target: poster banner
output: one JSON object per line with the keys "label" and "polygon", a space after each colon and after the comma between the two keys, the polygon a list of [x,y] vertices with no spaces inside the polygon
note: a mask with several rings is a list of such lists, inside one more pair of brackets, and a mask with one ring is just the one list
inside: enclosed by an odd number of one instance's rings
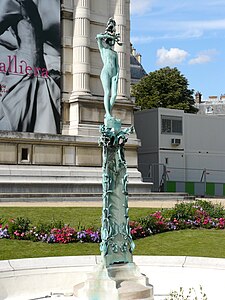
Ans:
{"label": "poster banner", "polygon": [[0,0],[1,3],[0,8],[0,131],[36,132],[54,134],[60,133],[60,36],[60,0]]}

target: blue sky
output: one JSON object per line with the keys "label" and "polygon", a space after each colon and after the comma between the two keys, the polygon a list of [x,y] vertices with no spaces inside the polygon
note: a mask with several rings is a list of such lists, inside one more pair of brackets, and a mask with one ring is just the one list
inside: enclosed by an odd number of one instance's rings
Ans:
{"label": "blue sky", "polygon": [[188,80],[189,84],[189,88],[199,91],[203,94],[203,99],[207,99],[212,95],[219,96],[225,93],[225,0],[131,0],[131,41],[134,47],[142,56],[142,64],[146,71],[150,72],[166,66],[177,67]]}

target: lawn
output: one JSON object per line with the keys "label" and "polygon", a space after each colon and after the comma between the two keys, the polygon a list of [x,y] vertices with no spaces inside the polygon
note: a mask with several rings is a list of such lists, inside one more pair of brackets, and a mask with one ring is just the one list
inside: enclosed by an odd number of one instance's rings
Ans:
{"label": "lawn", "polygon": [[[209,230],[205,229],[201,230],[197,229],[198,230],[185,230],[169,232],[164,233],[148,237],[143,239],[135,240],[136,247],[133,255],[154,255],[185,256],[193,256],[216,257],[225,258],[225,234],[224,230]],[[61,256],[93,255],[100,255],[99,244],[91,243],[52,244],[49,244],[40,242],[22,241],[2,239],[0,241],[0,260],[34,257]]]}
{"label": "lawn", "polygon": [[[65,224],[76,227],[81,226],[90,227],[88,226],[100,227],[101,223],[101,208],[89,207],[91,208],[83,207],[65,207],[67,208],[59,207],[2,207],[0,210],[0,220],[3,216],[7,220],[11,218],[22,217],[26,217],[30,219],[35,226],[39,222],[45,222],[53,219],[56,220],[63,220]],[[156,211],[156,209],[146,208],[131,208],[129,211],[130,220],[135,220],[148,214]]]}
{"label": "lawn", "polygon": [[[194,256],[217,257],[225,258],[225,231],[212,229],[198,229],[192,230],[184,230],[167,232],[151,236],[143,239],[135,240],[136,248],[133,255],[157,255]],[[34,257],[88,255],[100,255],[99,244],[91,243],[52,244],[38,242],[0,239],[0,260]],[[94,225],[100,227],[101,219],[101,208],[43,208],[39,207],[35,208],[16,208],[11,207],[7,208],[0,208],[0,217],[7,219],[20,216],[30,218],[35,225],[38,222],[53,219],[62,220],[66,223],[72,226],[85,225],[85,227]],[[130,208],[130,219],[135,220],[140,217],[152,212],[156,210],[146,208]]]}

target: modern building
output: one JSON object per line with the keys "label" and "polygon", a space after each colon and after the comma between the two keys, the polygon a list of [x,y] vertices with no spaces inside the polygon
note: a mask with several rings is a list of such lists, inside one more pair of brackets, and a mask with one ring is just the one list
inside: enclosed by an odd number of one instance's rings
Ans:
{"label": "modern building", "polygon": [[138,138],[142,141],[138,153],[138,165],[143,177],[143,181],[152,181],[154,184],[153,190],[157,191],[180,192],[185,192],[196,195],[212,195],[225,196],[225,140],[223,136],[225,125],[225,118],[215,115],[202,115],[185,113],[181,110],[176,110],[161,108],[141,111],[135,113],[135,127]]}
{"label": "modern building", "polygon": [[[33,2],[29,8],[25,7],[21,11],[20,2],[7,0],[0,10],[0,21],[8,26],[1,39],[0,46],[0,80],[1,84],[0,103],[0,193],[68,193],[87,193],[95,195],[101,192],[102,174],[101,170],[102,156],[101,149],[98,145],[99,127],[104,121],[103,91],[100,79],[102,63],[96,41],[96,35],[104,31],[109,17],[113,17],[117,24],[117,31],[121,36],[122,46],[115,45],[115,49],[118,53],[120,70],[118,92],[113,114],[122,121],[123,127],[130,127],[134,122],[133,110],[135,105],[130,98],[131,73],[130,68],[130,0],[100,0],[96,1],[86,0],[48,0],[48,4],[51,9],[51,13],[46,15],[46,0],[38,0]],[[131,134],[126,147],[126,155],[131,193],[137,191],[149,191],[149,186],[141,184],[141,176],[137,168],[137,149],[140,143],[135,134]],[[9,23],[10,13],[23,12],[21,23],[20,18],[13,24]],[[14,27],[21,32],[22,44],[17,43],[17,34],[13,34]],[[28,43],[32,36],[36,37],[32,43]],[[29,26],[24,26],[24,22],[29,22]],[[42,34],[43,39],[37,38]],[[40,40],[45,41],[41,45]]]}

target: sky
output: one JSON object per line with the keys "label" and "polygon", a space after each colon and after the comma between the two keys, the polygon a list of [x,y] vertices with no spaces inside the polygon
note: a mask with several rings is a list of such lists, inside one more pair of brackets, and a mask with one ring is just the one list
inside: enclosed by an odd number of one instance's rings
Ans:
{"label": "sky", "polygon": [[147,73],[154,71],[167,66],[176,67],[187,79],[189,83],[189,88],[202,93],[203,99],[207,100],[209,96],[219,96],[225,93],[225,0],[131,0],[131,42],[138,53],[142,54],[142,64]]}

